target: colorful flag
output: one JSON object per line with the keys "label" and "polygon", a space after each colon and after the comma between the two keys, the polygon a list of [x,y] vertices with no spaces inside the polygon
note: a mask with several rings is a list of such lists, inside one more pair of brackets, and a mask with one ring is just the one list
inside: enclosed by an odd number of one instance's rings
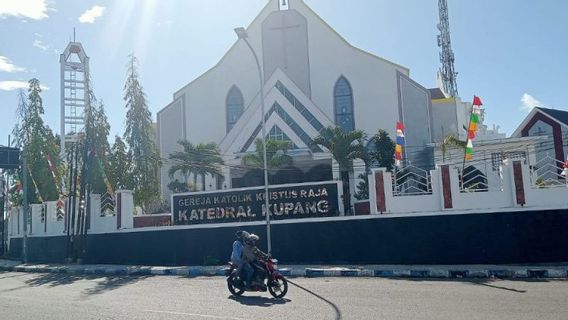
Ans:
{"label": "colorful flag", "polygon": [[468,130],[467,144],[465,152],[465,161],[472,160],[473,156],[473,145],[472,141],[475,139],[479,124],[481,115],[481,106],[483,105],[480,98],[474,95],[472,111],[470,115],[470,120]]}
{"label": "colorful flag", "polygon": [[396,136],[395,157],[395,164],[397,167],[401,167],[402,165],[404,150],[405,143],[404,126],[402,122],[397,122],[396,129]]}
{"label": "colorful flag", "polygon": [[466,148],[465,159],[469,161],[470,160],[472,160],[473,156],[473,146],[471,138],[470,140],[469,138],[467,144]]}

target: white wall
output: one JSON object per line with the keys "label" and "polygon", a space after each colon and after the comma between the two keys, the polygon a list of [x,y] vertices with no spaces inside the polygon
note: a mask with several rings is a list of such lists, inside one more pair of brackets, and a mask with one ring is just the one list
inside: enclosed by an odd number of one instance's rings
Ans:
{"label": "white wall", "polygon": [[523,167],[523,176],[525,195],[528,208],[529,207],[546,207],[555,206],[568,207],[568,185],[548,188],[536,188],[534,184],[535,179],[531,179],[530,175],[531,175],[530,171],[528,167]]}
{"label": "white wall", "polygon": [[[502,190],[492,190],[485,192],[464,192],[460,191],[458,172],[456,168],[450,168],[450,183],[452,199],[452,209],[443,209],[443,198],[441,178],[441,169],[431,170],[432,190],[432,195],[404,196],[392,197],[392,182],[391,174],[386,172],[384,168],[374,169],[369,177],[369,189],[371,213],[378,214],[375,187],[376,183],[374,176],[376,171],[383,171],[386,203],[386,213],[405,213],[455,211],[469,211],[473,212],[481,210],[493,209],[517,208],[521,206],[516,203],[516,195],[512,162],[503,166]],[[568,185],[558,187],[537,189],[532,184],[528,165],[522,164],[522,170],[526,205],[523,206],[530,208],[568,208]]]}
{"label": "white wall", "polygon": [[117,223],[117,216],[115,215],[101,216],[101,195],[96,194],[92,194],[90,201],[91,201],[90,206],[90,233],[98,233],[111,232],[116,230]]}
{"label": "white wall", "polygon": [[511,165],[504,167],[503,178],[503,190],[497,190],[493,188],[485,192],[461,192],[459,185],[459,176],[456,168],[450,168],[450,173],[452,196],[453,210],[460,210],[484,209],[493,208],[506,208],[513,207],[513,196],[511,182]]}

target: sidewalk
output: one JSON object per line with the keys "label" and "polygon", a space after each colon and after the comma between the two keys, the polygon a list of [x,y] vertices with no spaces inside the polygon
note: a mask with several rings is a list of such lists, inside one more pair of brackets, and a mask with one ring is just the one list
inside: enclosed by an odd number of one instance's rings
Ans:
{"label": "sidewalk", "polygon": [[[458,265],[426,265],[422,266],[390,265],[342,266],[292,265],[282,265],[279,269],[283,275],[294,277],[374,277],[397,278],[540,278],[568,278],[568,265]],[[0,271],[32,272],[43,273],[89,274],[100,275],[167,275],[196,277],[201,276],[224,276],[227,266],[213,266],[209,267],[197,266],[169,267],[116,265],[72,265],[50,264],[24,264],[19,261],[7,260],[0,260]]]}

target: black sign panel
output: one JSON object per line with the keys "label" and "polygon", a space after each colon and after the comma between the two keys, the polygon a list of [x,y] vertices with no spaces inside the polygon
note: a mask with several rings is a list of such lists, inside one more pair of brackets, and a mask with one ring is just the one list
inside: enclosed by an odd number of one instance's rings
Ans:
{"label": "black sign panel", "polygon": [[7,169],[15,169],[19,168],[20,164],[20,150],[17,148],[4,147],[0,147],[0,168]]}
{"label": "black sign panel", "polygon": [[[172,195],[173,220],[175,225],[215,223],[259,221],[266,220],[266,213],[263,187],[223,191],[182,194]],[[269,212],[272,220],[324,217],[338,216],[339,212],[338,183],[331,182],[329,183],[302,185],[280,186],[269,187]]]}

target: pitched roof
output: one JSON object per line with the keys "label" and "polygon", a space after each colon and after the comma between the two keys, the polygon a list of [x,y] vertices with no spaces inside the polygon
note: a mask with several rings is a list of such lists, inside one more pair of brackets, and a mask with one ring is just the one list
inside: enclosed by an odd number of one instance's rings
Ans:
{"label": "pitched roof", "polygon": [[560,122],[567,126],[568,126],[568,111],[552,109],[537,107],[537,109],[538,109],[544,113]]}

